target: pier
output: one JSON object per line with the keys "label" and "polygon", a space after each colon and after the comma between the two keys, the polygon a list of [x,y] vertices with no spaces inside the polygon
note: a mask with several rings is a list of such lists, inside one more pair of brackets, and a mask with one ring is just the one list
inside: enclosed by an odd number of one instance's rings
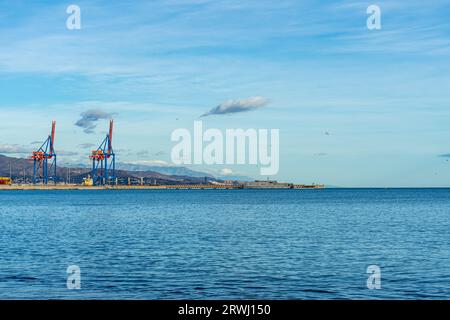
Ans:
{"label": "pier", "polygon": [[278,188],[274,187],[268,188],[264,188],[260,187],[256,188],[250,187],[243,184],[237,184],[233,185],[225,184],[188,184],[166,185],[105,185],[89,186],[77,184],[58,184],[54,185],[50,184],[45,185],[45,184],[13,184],[9,185],[0,185],[0,191],[17,190],[202,190],[221,189],[225,190],[234,189],[322,189],[326,187],[322,185],[295,185],[289,188]]}
{"label": "pier", "polygon": [[244,188],[240,185],[222,185],[218,184],[204,185],[109,185],[87,186],[80,185],[76,184],[38,185],[29,184],[17,185],[11,184],[13,185],[0,185],[0,191],[13,190],[147,190],[188,189],[240,189]]}

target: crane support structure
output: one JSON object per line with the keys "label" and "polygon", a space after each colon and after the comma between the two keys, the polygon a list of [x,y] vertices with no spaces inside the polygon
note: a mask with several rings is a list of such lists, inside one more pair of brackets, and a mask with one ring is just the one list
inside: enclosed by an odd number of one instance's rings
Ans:
{"label": "crane support structure", "polygon": [[33,184],[40,182],[47,185],[50,179],[56,184],[57,180],[57,171],[56,160],[57,156],[54,147],[55,134],[56,122],[52,120],[52,128],[51,133],[38,150],[32,152],[31,158],[34,162],[33,167]]}
{"label": "crane support structure", "polygon": [[113,150],[112,144],[113,130],[113,120],[110,120],[109,131],[105,138],[97,149],[92,151],[90,157],[92,161],[92,169],[93,185],[99,185],[114,184],[116,176],[115,173],[115,154]]}

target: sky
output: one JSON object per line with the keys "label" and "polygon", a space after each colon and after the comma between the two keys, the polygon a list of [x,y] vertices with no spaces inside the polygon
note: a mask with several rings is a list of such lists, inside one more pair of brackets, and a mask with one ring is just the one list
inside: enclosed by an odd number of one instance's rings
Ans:
{"label": "sky", "polygon": [[[49,134],[52,119],[57,121],[56,149],[60,162],[67,164],[89,163],[89,151],[104,139],[110,116],[115,120],[114,146],[119,162],[171,164],[171,133],[178,128],[193,130],[194,121],[202,121],[205,128],[280,129],[280,165],[278,174],[270,179],[300,183],[318,183],[346,187],[413,187],[450,186],[450,1],[355,1],[247,0],[71,1],[0,1],[0,154],[25,157]],[[262,178],[256,165],[191,165],[191,169],[215,173],[224,172]],[[377,4],[381,10],[381,30],[369,30],[366,25],[368,5]],[[67,6],[76,4],[81,10],[81,29],[69,30],[66,26]],[[232,113],[216,112],[231,104],[238,105]],[[245,107],[249,101],[259,101],[256,106]]]}

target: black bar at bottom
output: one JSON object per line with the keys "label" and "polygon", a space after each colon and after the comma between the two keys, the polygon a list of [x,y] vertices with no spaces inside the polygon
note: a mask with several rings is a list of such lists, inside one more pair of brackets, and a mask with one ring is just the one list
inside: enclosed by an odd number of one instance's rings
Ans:
{"label": "black bar at bottom", "polygon": [[329,315],[338,316],[358,315],[364,318],[368,315],[383,317],[389,315],[386,308],[395,308],[404,315],[409,314],[417,315],[422,312],[426,314],[438,314],[441,308],[445,315],[450,305],[450,301],[368,301],[364,300],[350,301],[324,300],[312,301],[236,300],[194,300],[176,301],[158,300],[154,301],[106,300],[75,300],[46,300],[44,301],[0,301],[0,308],[4,312],[11,308],[15,315],[37,311],[43,311],[47,314],[55,314],[75,316],[102,316],[111,315],[115,317],[128,318],[138,314],[151,319],[189,319],[193,320],[206,319],[298,319]]}

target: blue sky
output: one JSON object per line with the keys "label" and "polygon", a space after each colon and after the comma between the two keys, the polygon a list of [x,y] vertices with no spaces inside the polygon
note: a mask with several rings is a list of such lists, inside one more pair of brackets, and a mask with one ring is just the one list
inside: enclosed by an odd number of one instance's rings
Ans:
{"label": "blue sky", "polygon": [[[450,1],[275,1],[167,0],[163,1],[39,1],[0,1],[0,152],[23,152],[34,147],[32,142],[44,139],[50,129],[51,120],[57,120],[56,148],[63,163],[88,162],[89,148],[79,146],[86,143],[99,144],[106,130],[107,120],[100,121],[94,133],[88,134],[75,125],[82,112],[95,109],[115,114],[116,126],[114,145],[120,162],[161,161],[170,162],[171,132],[177,128],[191,128],[198,117],[226,100],[261,96],[271,101],[264,107],[250,112],[202,117],[206,128],[280,128],[280,172],[274,179],[304,183],[316,182],[344,186],[450,186],[450,157],[439,157],[450,152]],[[366,9],[372,3],[381,7],[382,30],[368,30]],[[200,166],[193,169],[217,172],[226,167],[236,173],[258,177],[258,167],[228,166]],[[81,7],[81,30],[68,30],[66,9],[71,3]]]}

